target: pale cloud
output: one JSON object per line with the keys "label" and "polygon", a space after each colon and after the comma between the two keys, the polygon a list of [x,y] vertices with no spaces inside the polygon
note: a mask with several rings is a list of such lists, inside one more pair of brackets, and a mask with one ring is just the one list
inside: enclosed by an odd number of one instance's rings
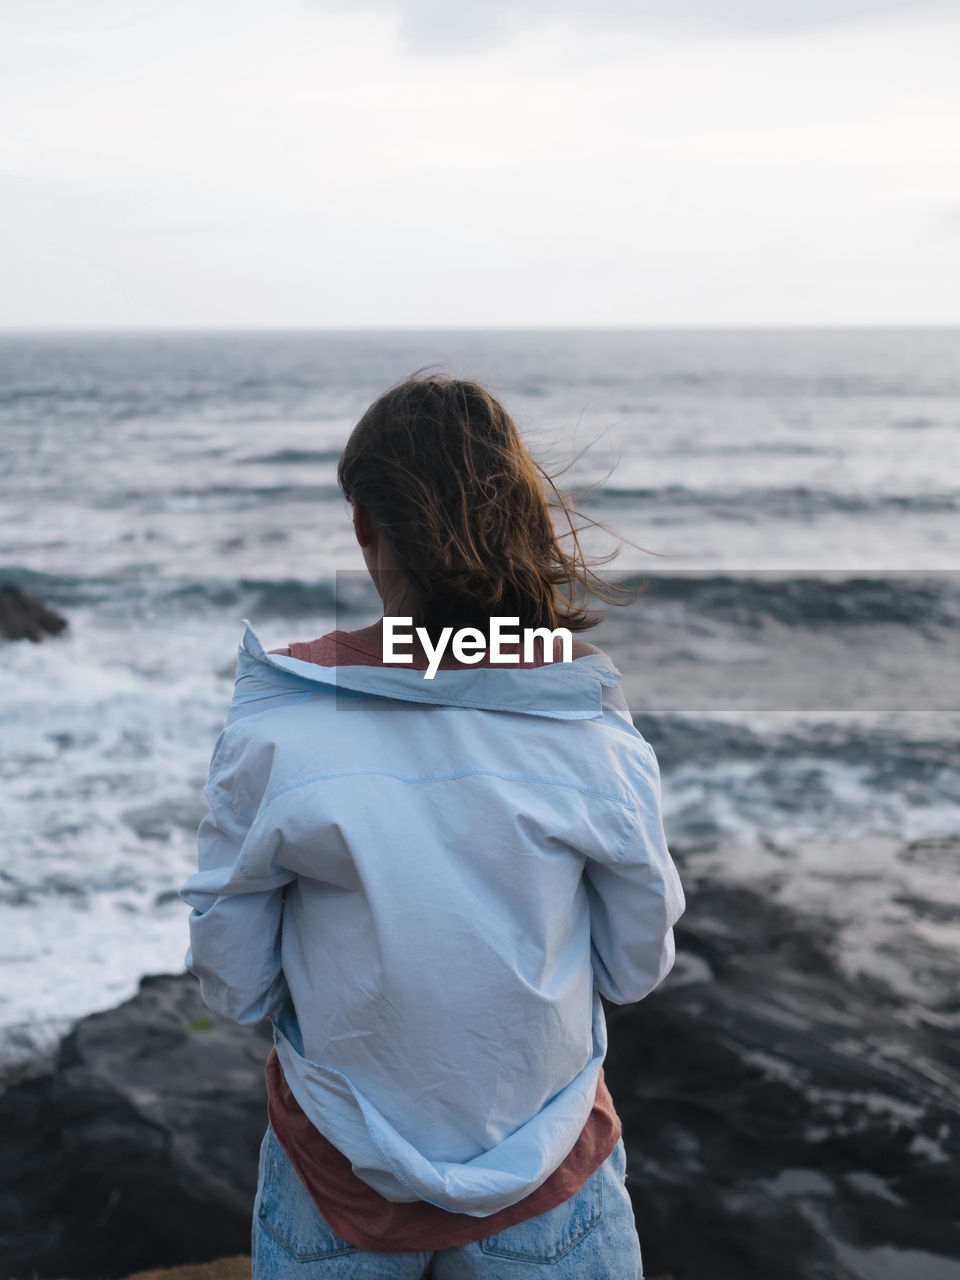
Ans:
{"label": "pale cloud", "polygon": [[[960,22],[933,15],[785,32],[616,25],[612,3],[590,31],[557,14],[518,26],[493,47],[466,42],[441,56],[403,41],[398,10],[352,0],[349,7],[308,0],[123,0],[9,0],[0,9],[0,109],[7,124],[0,141],[0,326],[341,326],[956,323],[958,240],[937,221],[957,204],[960,92],[956,71]],[[504,13],[494,7],[449,6],[463,32],[467,14]]]}
{"label": "pale cloud", "polygon": [[313,0],[321,7],[369,7],[395,16],[401,36],[412,48],[425,52],[481,51],[496,45],[523,30],[560,19],[592,31],[605,26],[649,29],[653,31],[780,34],[894,18],[956,12],[955,0],[785,0],[486,0],[482,3],[458,3],[454,0]]}
{"label": "pale cloud", "polygon": [[937,234],[948,236],[960,236],[960,202],[947,206],[937,211],[930,220],[930,225]]}

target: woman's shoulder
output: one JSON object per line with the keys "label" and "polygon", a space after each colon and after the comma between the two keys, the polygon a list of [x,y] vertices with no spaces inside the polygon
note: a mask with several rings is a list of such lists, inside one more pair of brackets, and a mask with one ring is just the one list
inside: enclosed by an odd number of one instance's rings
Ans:
{"label": "woman's shoulder", "polygon": [[602,656],[606,656],[600,648],[590,642],[574,637],[572,641],[572,647],[571,654],[573,661],[584,656],[597,654]]}

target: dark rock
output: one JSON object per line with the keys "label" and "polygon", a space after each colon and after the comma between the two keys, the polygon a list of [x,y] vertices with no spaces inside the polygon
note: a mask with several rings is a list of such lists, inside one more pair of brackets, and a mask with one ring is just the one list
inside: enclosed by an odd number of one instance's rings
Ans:
{"label": "dark rock", "polygon": [[0,588],[0,636],[9,640],[28,639],[36,644],[45,636],[60,634],[68,625],[65,619],[46,606],[31,597],[15,585],[5,585]]}
{"label": "dark rock", "polygon": [[[879,984],[845,979],[834,964],[829,933],[743,889],[701,885],[689,893],[689,909],[678,930],[678,965],[663,987],[639,1005],[607,1009],[611,1036],[606,1076],[624,1125],[629,1177],[647,1275],[689,1280],[950,1280],[960,1276],[960,1055],[951,1020],[931,1022]],[[63,1043],[56,1072],[11,1086],[0,1100],[0,1236],[1,1276],[122,1276],[139,1268],[197,1262],[247,1251],[259,1144],[265,1125],[263,1065],[270,1047],[265,1028],[237,1028],[204,1009],[194,980],[186,976],[145,979],[138,996],[118,1009],[85,1019]]]}
{"label": "dark rock", "polygon": [[[628,1176],[648,1275],[668,1271],[678,1280],[860,1280],[870,1274],[894,1280],[960,1280],[960,1056],[955,1031],[930,1025],[894,993],[874,982],[845,980],[831,959],[829,935],[745,889],[703,885],[690,894],[688,912],[677,931],[678,948],[706,963],[680,965],[663,986],[639,1006],[608,1009],[611,1049],[605,1074],[623,1122],[628,1154]],[[684,970],[713,977],[684,982]]]}
{"label": "dark rock", "polygon": [[249,1252],[251,1211],[256,1185],[258,1147],[267,1123],[264,1066],[270,1047],[269,1028],[240,1028],[206,1010],[194,979],[182,976],[145,978],[136,997],[119,1008],[85,1018],[63,1042],[55,1072],[13,1085],[0,1099],[0,1276],[83,1277],[124,1276],[136,1270]]}

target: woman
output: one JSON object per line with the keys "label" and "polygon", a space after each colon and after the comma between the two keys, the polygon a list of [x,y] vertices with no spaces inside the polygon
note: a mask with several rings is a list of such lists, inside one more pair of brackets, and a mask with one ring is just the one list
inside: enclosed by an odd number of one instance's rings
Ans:
{"label": "woman", "polygon": [[[199,841],[200,869],[182,891],[192,909],[188,962],[210,1007],[242,1023],[272,1018],[276,1045],[268,1063],[269,1111],[254,1218],[253,1269],[257,1277],[526,1277],[547,1273],[555,1280],[640,1280],[641,1257],[628,1196],[620,1125],[602,1078],[606,1033],[600,994],[618,1004],[642,999],[674,963],[673,926],[685,907],[682,890],[664,838],[655,754],[634,727],[613,666],[597,648],[579,642],[564,662],[560,630],[583,631],[599,620],[576,599],[593,580],[577,542],[568,554],[555,532],[540,471],[503,406],[474,382],[416,375],[379,397],[354,429],[340,462],[339,481],[352,506],[356,535],[388,619],[410,619],[410,661],[383,662],[383,622],[267,654],[249,626],[241,644],[235,699],[214,753]],[[494,617],[533,637],[532,647],[495,654],[462,645],[426,678],[445,630],[487,633]]]}

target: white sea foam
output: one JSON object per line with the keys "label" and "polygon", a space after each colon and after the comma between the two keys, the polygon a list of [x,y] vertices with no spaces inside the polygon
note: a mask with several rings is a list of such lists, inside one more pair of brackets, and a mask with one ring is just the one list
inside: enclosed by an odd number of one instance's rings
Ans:
{"label": "white sea foam", "polygon": [[[210,756],[232,695],[232,660],[242,628],[238,622],[180,621],[170,626],[105,628],[91,610],[77,610],[67,635],[39,646],[6,646],[0,676],[4,750],[0,774],[4,795],[3,870],[0,876],[0,1047],[0,1061],[27,1057],[75,1017],[129,997],[143,974],[182,971],[187,942],[187,911],[176,892],[195,867],[197,826],[206,809],[202,794]],[[279,626],[272,643],[279,646],[291,638]]]}

